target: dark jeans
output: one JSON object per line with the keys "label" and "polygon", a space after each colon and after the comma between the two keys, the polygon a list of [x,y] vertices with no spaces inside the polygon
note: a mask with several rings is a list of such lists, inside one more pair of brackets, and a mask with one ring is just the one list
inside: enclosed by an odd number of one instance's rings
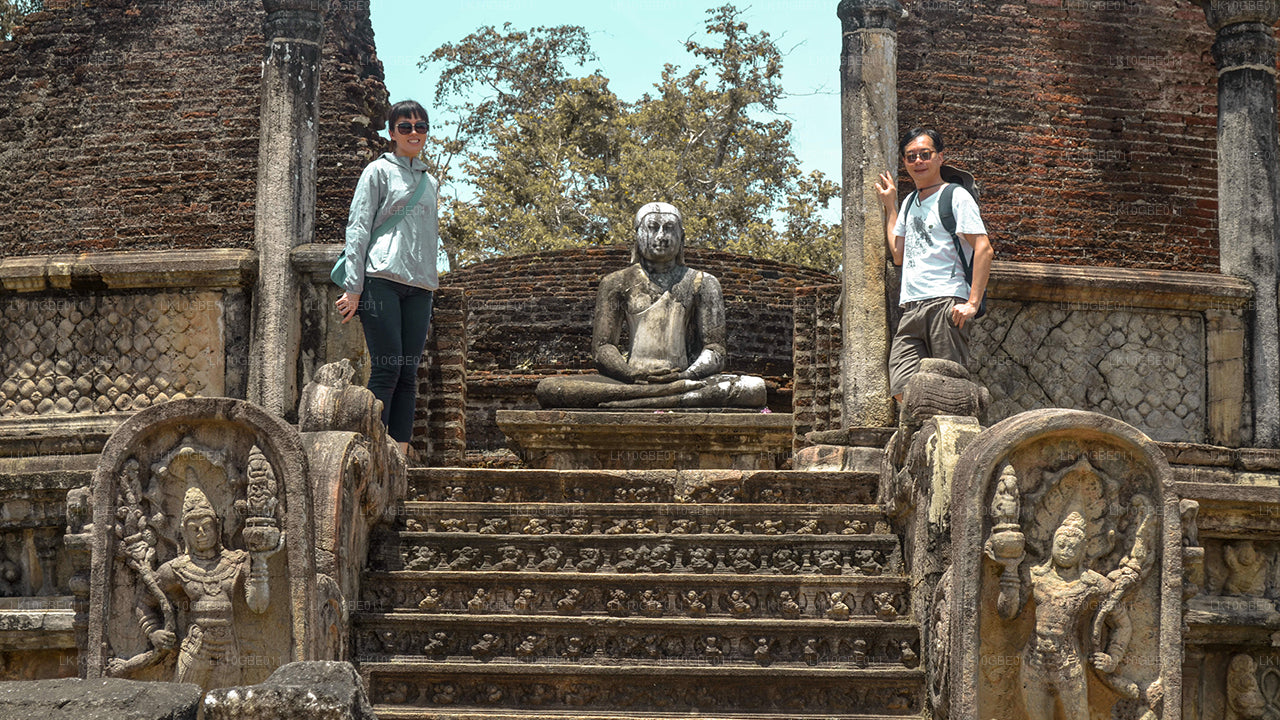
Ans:
{"label": "dark jeans", "polygon": [[429,331],[433,302],[433,292],[381,278],[367,277],[358,307],[371,363],[368,387],[383,404],[382,419],[393,439],[398,442],[408,442],[412,435],[417,389],[417,372]]}

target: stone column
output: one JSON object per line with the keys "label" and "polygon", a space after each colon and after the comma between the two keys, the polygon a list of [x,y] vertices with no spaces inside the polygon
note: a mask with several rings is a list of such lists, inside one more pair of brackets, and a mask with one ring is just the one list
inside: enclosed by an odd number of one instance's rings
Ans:
{"label": "stone column", "polygon": [[1253,400],[1253,445],[1280,448],[1280,327],[1277,323],[1277,256],[1280,239],[1280,153],[1278,147],[1276,89],[1276,41],[1271,27],[1280,17],[1280,0],[1195,0],[1203,7],[1208,24],[1218,33],[1212,50],[1218,70],[1218,172],[1220,272],[1247,279],[1255,286],[1254,308],[1248,317],[1249,358],[1251,385],[1247,393]]}
{"label": "stone column", "polygon": [[843,35],[840,67],[843,165],[842,180],[843,271],[841,377],[843,397],[842,426],[888,426],[895,423],[888,383],[887,362],[889,343],[886,280],[887,273],[884,222],[873,184],[880,171],[895,171],[897,135],[896,78],[896,24],[907,14],[897,0],[841,0],[837,8]]}
{"label": "stone column", "polygon": [[318,94],[324,15],[328,0],[262,0],[268,15],[263,29],[267,42],[262,69],[255,244],[259,259],[259,273],[255,291],[249,367],[248,399],[279,416],[292,416],[296,407],[299,334],[298,280],[290,263],[290,250],[299,244],[312,242],[315,209],[318,124]]}

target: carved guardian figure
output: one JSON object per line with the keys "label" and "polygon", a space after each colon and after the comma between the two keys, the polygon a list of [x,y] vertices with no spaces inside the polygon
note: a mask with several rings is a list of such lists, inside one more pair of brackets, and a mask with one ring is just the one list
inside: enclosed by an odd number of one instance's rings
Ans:
{"label": "carved guardian figure", "polygon": [[[273,533],[274,547],[231,550],[222,546],[220,521],[212,505],[200,489],[192,486],[185,494],[180,525],[187,552],[161,565],[156,574],[156,582],[169,603],[186,609],[187,623],[178,651],[175,682],[196,684],[206,689],[235,685],[241,682],[234,614],[235,594],[242,587],[246,603],[253,612],[264,612],[270,603],[266,560],[283,547],[283,534],[278,529]],[[162,651],[172,649],[179,640],[175,633],[165,628],[163,618],[167,611],[154,595],[140,595],[139,612],[141,628],[155,648]]]}

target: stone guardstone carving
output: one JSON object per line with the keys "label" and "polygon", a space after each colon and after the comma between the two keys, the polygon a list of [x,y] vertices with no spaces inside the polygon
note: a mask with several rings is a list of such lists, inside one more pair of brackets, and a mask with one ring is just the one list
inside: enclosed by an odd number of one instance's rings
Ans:
{"label": "stone guardstone carving", "polygon": [[[172,626],[177,607],[187,604],[187,621],[182,628],[182,643],[177,648],[176,682],[218,687],[240,682],[240,645],[236,636],[235,605],[242,599],[253,613],[265,613],[270,606],[270,585],[266,561],[283,547],[284,538],[273,517],[257,516],[259,523],[242,529],[247,550],[230,550],[221,545],[222,522],[202,490],[197,487],[187,488],[180,520],[186,551],[152,571],[148,559],[153,560],[154,551],[145,540],[133,543],[139,552],[126,551],[142,573],[141,579],[152,592],[141,595],[138,610],[142,629],[153,648],[140,655],[150,664],[174,649],[178,637]],[[110,658],[107,667],[108,675],[125,675],[134,659]]]}
{"label": "stone guardstone carving", "polygon": [[389,519],[388,514],[407,492],[406,460],[381,422],[381,404],[367,388],[351,383],[355,372],[348,359],[318,367],[313,380],[304,387],[299,404],[299,428],[302,442],[307,451],[310,490],[314,497],[315,554],[321,605],[321,632],[324,637],[323,658],[344,660],[347,656],[346,599],[359,598],[360,574],[365,566],[373,524]]}
{"label": "stone guardstone carving", "polygon": [[[928,358],[922,360],[920,369],[908,382],[904,389],[899,425],[886,446],[881,468],[880,501],[891,516],[901,517],[915,507],[921,491],[930,480],[937,481],[932,454],[936,454],[938,442],[935,438],[939,428],[938,418],[949,416],[974,418],[973,422],[967,423],[974,432],[985,417],[990,401],[990,392],[986,388],[972,381],[968,371],[958,363],[946,359]],[[938,506],[933,514],[939,516],[945,514],[946,497],[937,497]],[[963,433],[965,443],[973,433]]]}
{"label": "stone guardstone carving", "polygon": [[276,668],[293,661],[314,659],[318,654],[318,600],[314,534],[302,441],[295,429],[250,403],[227,398],[198,398],[170,402],[138,413],[119,428],[105,446],[93,478],[90,592],[86,676],[193,682],[206,689],[261,682]]}
{"label": "stone guardstone carving", "polygon": [[951,718],[1011,720],[1166,719],[1178,717],[1181,711],[1183,568],[1184,548],[1194,541],[1194,508],[1181,504],[1173,491],[1173,473],[1159,448],[1135,428],[1102,415],[1070,410],[1044,410],[1023,413],[982,432],[960,455],[953,480],[950,569],[937,613],[947,618],[946,638],[931,637],[931,649],[945,644],[946,679],[930,678],[930,693],[944,696]]}
{"label": "stone guardstone carving", "polygon": [[[724,301],[717,278],[684,265],[684,233],[680,211],[668,203],[648,203],[636,215],[637,238],[630,267],[607,275],[600,283],[593,322],[593,355],[600,375],[549,378],[539,383],[536,393],[543,408],[729,407],[763,408],[767,397],[763,378],[722,373],[727,357]],[[627,351],[620,345],[624,329],[631,341]]]}

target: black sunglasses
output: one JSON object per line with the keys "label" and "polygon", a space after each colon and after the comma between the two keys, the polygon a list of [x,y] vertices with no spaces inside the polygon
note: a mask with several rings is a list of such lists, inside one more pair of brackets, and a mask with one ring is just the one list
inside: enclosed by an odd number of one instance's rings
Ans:
{"label": "black sunglasses", "polygon": [[410,123],[412,122],[399,122],[395,127],[396,131],[402,134],[408,134],[412,131],[425,135],[429,130],[429,124],[425,122]]}

